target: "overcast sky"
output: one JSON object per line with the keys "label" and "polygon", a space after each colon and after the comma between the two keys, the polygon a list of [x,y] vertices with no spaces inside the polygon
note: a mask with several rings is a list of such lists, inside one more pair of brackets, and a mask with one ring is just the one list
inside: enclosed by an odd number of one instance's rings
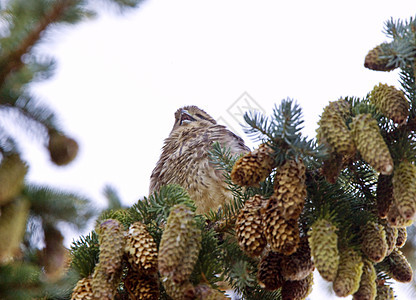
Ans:
{"label": "overcast sky", "polygon": [[[103,11],[98,18],[78,25],[54,30],[44,51],[57,58],[57,72],[51,80],[32,86],[35,93],[55,110],[67,132],[80,142],[79,156],[71,165],[61,168],[50,164],[47,153],[33,140],[24,152],[31,165],[29,178],[32,182],[45,183],[76,191],[92,199],[99,205],[105,205],[102,190],[105,184],[111,184],[117,189],[125,205],[131,205],[148,192],[150,174],[159,157],[164,139],[168,136],[174,121],[173,115],[177,108],[186,105],[197,105],[242,136],[240,110],[252,106],[270,115],[275,104],[288,97],[295,99],[303,108],[305,124],[304,134],[313,137],[318,119],[325,104],[342,96],[364,97],[378,82],[399,86],[397,72],[376,72],[363,68],[364,57],[370,49],[387,40],[383,32],[384,22],[392,17],[406,19],[416,14],[416,1],[256,1],[234,1],[147,0],[139,8],[120,15]],[[256,145],[249,138],[243,137],[252,148]]]}

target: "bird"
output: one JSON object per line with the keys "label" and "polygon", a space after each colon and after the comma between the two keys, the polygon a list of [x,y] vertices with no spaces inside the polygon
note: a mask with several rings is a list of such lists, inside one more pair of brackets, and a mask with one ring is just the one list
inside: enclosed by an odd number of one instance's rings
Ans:
{"label": "bird", "polygon": [[156,192],[163,186],[169,184],[177,184],[183,187],[194,201],[196,208],[196,213],[202,214],[207,213],[212,209],[216,210],[225,203],[232,200],[232,194],[225,181],[223,171],[217,169],[210,159],[209,152],[216,141],[222,146],[229,149],[232,155],[240,155],[251,151],[245,144],[242,138],[233,133],[224,126],[217,123],[208,113],[196,106],[191,105],[178,108],[174,115],[175,119],[173,127],[169,135],[164,141],[161,155],[156,165],[151,174],[150,183],[149,194]]}

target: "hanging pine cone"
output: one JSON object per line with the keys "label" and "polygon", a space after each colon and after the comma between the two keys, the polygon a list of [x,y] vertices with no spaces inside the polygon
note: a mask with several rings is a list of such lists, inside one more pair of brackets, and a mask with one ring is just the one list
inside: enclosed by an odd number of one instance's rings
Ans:
{"label": "hanging pine cone", "polygon": [[340,252],[340,258],[339,262],[338,271],[335,279],[333,285],[333,289],[335,293],[338,297],[345,297],[354,293],[359,290],[361,276],[363,272],[363,263],[361,255],[353,249],[350,248]]}
{"label": "hanging pine cone", "polygon": [[400,214],[407,220],[412,219],[415,214],[416,210],[416,166],[411,163],[407,161],[402,161],[398,166],[394,172],[393,179],[393,198],[397,208]]}
{"label": "hanging pine cone", "polygon": [[353,300],[374,300],[376,296],[377,292],[377,286],[376,282],[377,276],[375,268],[372,262],[367,259],[363,259],[363,271],[360,282],[360,286],[357,292],[353,293]]}
{"label": "hanging pine cone", "polygon": [[164,277],[166,278],[162,278],[162,282],[167,294],[174,300],[194,300],[196,296],[196,294],[195,287],[187,280],[181,283],[176,283],[169,277]]}
{"label": "hanging pine cone", "polygon": [[283,207],[282,217],[286,219],[298,219],[303,209],[307,192],[306,193],[305,174],[306,169],[301,159],[299,161],[291,160],[286,161],[282,166],[277,169],[274,184],[274,194],[277,200],[282,203]]}
{"label": "hanging pine cone", "polygon": [[301,280],[295,281],[285,281],[282,286],[281,292],[282,298],[282,300],[301,300],[306,299],[307,296],[312,292],[313,280],[313,273],[310,273],[308,276]]}
{"label": "hanging pine cone", "polygon": [[201,247],[201,231],[198,227],[194,219],[194,213],[186,205],[178,204],[171,209],[164,232],[163,232],[159,248],[159,271],[162,276],[166,276],[172,278],[173,282],[180,283],[188,279],[193,270],[196,261]]}
{"label": "hanging pine cone", "polygon": [[281,253],[270,251],[264,255],[259,263],[257,277],[258,282],[261,287],[267,290],[277,290],[282,286],[283,282],[283,278],[281,274],[281,268],[280,268],[282,257]]}
{"label": "hanging pine cone", "polygon": [[117,289],[120,280],[121,274],[123,250],[125,245],[124,228],[122,224],[118,221],[113,219],[107,219],[101,223],[97,230],[98,230],[100,248],[99,261],[95,268],[92,281],[92,286],[95,298],[100,299],[113,299]]}
{"label": "hanging pine cone", "polygon": [[311,227],[308,233],[309,238],[308,239],[311,252],[315,266],[323,278],[328,281],[334,281],[337,272],[339,261],[339,256],[337,244],[338,243],[337,228],[329,221],[325,219],[319,219]]}
{"label": "hanging pine cone", "polygon": [[369,114],[360,114],[355,117],[350,125],[352,134],[355,144],[363,159],[373,167],[377,171],[384,175],[388,175],[392,173],[394,165],[388,148],[380,132],[377,121]]}
{"label": "hanging pine cone", "polygon": [[409,115],[409,103],[405,97],[403,92],[397,89],[393,86],[388,86],[390,85],[380,83],[379,85],[374,87],[370,95],[370,102],[385,116],[389,118],[400,125],[405,123]]}
{"label": "hanging pine cone", "polygon": [[361,244],[361,248],[364,254],[366,254],[370,260],[374,262],[378,262],[382,261],[385,257],[387,252],[388,247],[386,238],[386,234],[382,225],[372,221],[368,221],[362,231],[361,236],[362,240]]}
{"label": "hanging pine cone", "polygon": [[355,155],[356,149],[350,132],[345,122],[345,118],[350,114],[350,107],[347,101],[340,99],[337,101],[332,101],[325,107],[320,120],[318,123],[317,135],[316,137],[319,144],[328,144],[332,150],[343,156],[351,157]]}
{"label": "hanging pine cone", "polygon": [[306,237],[302,237],[298,248],[296,252],[288,256],[283,256],[281,263],[281,273],[284,279],[292,281],[301,280],[305,278],[313,271],[314,267],[313,263],[311,259],[311,253],[308,241]]}
{"label": "hanging pine cone", "polygon": [[11,260],[20,253],[20,247],[26,228],[27,219],[29,214],[30,205],[29,201],[20,198],[0,207],[0,264]]}
{"label": "hanging pine cone", "polygon": [[157,272],[157,250],[158,252],[157,246],[153,238],[147,230],[145,225],[139,222],[134,222],[136,223],[131,224],[126,238],[125,253],[127,254],[128,260],[130,264],[136,271],[143,272],[147,274],[151,274]]}
{"label": "hanging pine cone", "polygon": [[236,161],[234,166],[230,175],[232,182],[241,186],[258,186],[259,182],[261,182],[265,180],[275,166],[275,161],[273,157],[273,149],[266,144],[261,144],[258,149],[256,149],[246,154]]}
{"label": "hanging pine cone", "polygon": [[126,290],[129,295],[129,300],[158,300],[160,295],[159,288],[159,279],[156,273],[151,274],[147,273],[140,273],[130,269],[127,274],[127,275],[124,279],[124,286]]}
{"label": "hanging pine cone", "polygon": [[90,277],[86,277],[88,278],[83,278],[79,280],[74,288],[72,293],[71,300],[93,300],[94,298],[93,292],[92,289],[92,278]]}
{"label": "hanging pine cone", "polygon": [[246,252],[250,257],[256,257],[260,255],[266,245],[266,239],[263,232],[262,217],[260,209],[265,200],[261,195],[255,195],[246,201],[243,208],[240,211],[237,217],[235,226],[238,243],[242,250]]}
{"label": "hanging pine cone", "polygon": [[393,187],[392,180],[393,176],[391,175],[384,175],[380,174],[378,178],[376,193],[376,199],[378,215],[381,219],[383,219],[387,218],[388,212],[392,203],[393,199]]}
{"label": "hanging pine cone", "polygon": [[396,249],[386,258],[387,262],[389,266],[389,273],[393,279],[397,281],[406,283],[411,281],[412,279],[413,272],[411,267],[405,256],[403,255],[401,251]]}
{"label": "hanging pine cone", "polygon": [[365,58],[364,66],[369,69],[377,71],[391,71],[397,68],[396,66],[392,65],[388,65],[389,63],[389,59],[387,58],[382,58],[380,57],[389,53],[385,51],[388,48],[388,44],[381,44],[369,51]]}
{"label": "hanging pine cone", "polygon": [[407,227],[411,225],[412,225],[413,221],[412,219],[405,219],[400,213],[396,205],[395,201],[394,200],[388,212],[387,219],[391,227]]}
{"label": "hanging pine cone", "polygon": [[15,196],[19,194],[23,186],[25,176],[28,170],[28,166],[21,160],[18,154],[13,153],[8,155],[3,154],[3,158],[0,165],[0,205],[4,205],[8,203],[13,200]]}
{"label": "hanging pine cone", "polygon": [[381,224],[383,225],[386,235],[387,249],[386,256],[390,255],[390,254],[394,249],[396,246],[397,239],[398,235],[398,228],[390,226],[390,225],[386,220],[382,220]]}
{"label": "hanging pine cone", "polygon": [[197,299],[210,300],[224,300],[229,299],[223,293],[218,290],[214,289],[210,286],[206,284],[200,284],[195,287],[195,291]]}
{"label": "hanging pine cone", "polygon": [[49,141],[48,148],[50,155],[51,160],[57,165],[61,166],[69,164],[76,156],[78,152],[78,146],[77,142],[73,139],[66,136],[55,131],[51,131],[49,135]]}
{"label": "hanging pine cone", "polygon": [[407,231],[406,227],[398,227],[397,230],[398,232],[396,242],[396,247],[399,248],[403,247],[407,240]]}
{"label": "hanging pine cone", "polygon": [[376,300],[395,300],[394,293],[393,289],[390,286],[382,284],[383,285],[377,285],[377,295],[375,299]]}

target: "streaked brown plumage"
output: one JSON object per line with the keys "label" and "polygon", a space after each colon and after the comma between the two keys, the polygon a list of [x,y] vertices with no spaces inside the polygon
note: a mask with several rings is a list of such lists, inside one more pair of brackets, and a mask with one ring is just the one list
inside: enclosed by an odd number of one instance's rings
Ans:
{"label": "streaked brown plumage", "polygon": [[175,114],[175,122],[172,130],[169,136],[165,141],[160,158],[151,175],[150,190],[150,194],[159,190],[161,186],[168,184],[178,184],[186,189],[196,204],[198,213],[205,213],[212,209],[216,209],[222,204],[232,199],[231,193],[227,188],[222,172],[216,169],[210,161],[209,152],[214,142],[219,142],[222,146],[229,147],[232,154],[238,154],[248,152],[249,148],[245,146],[244,141],[229,130],[224,126],[217,124],[215,120],[203,110],[195,106],[186,106],[177,110]]}

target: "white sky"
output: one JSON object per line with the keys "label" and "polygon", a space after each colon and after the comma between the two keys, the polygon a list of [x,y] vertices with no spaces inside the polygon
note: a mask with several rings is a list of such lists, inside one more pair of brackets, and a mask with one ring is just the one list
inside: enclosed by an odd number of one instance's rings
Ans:
{"label": "white sky", "polygon": [[[242,136],[242,131],[235,118],[243,122],[235,110],[248,96],[238,100],[246,91],[270,116],[273,107],[286,97],[295,98],[304,110],[305,134],[313,137],[322,108],[329,102],[344,96],[364,96],[379,82],[399,86],[397,72],[376,72],[363,68],[364,57],[369,50],[386,40],[383,30],[385,21],[391,17],[405,19],[416,15],[416,1],[274,1],[243,1],[147,0],[137,9],[121,15],[104,12],[97,19],[55,31],[46,50],[58,60],[57,74],[50,80],[34,86],[33,90],[55,110],[67,132],[77,139],[81,147],[77,159],[67,167],[56,167],[50,163],[47,153],[33,140],[26,149],[26,156],[31,166],[29,178],[32,182],[51,184],[84,194],[101,206],[105,204],[102,189],[107,182],[117,189],[125,205],[131,205],[148,192],[150,174],[159,157],[164,140],[168,135],[173,124],[173,114],[179,107],[192,104],[201,107],[215,118],[225,122]],[[246,141],[252,148],[255,144],[245,136]]]}

